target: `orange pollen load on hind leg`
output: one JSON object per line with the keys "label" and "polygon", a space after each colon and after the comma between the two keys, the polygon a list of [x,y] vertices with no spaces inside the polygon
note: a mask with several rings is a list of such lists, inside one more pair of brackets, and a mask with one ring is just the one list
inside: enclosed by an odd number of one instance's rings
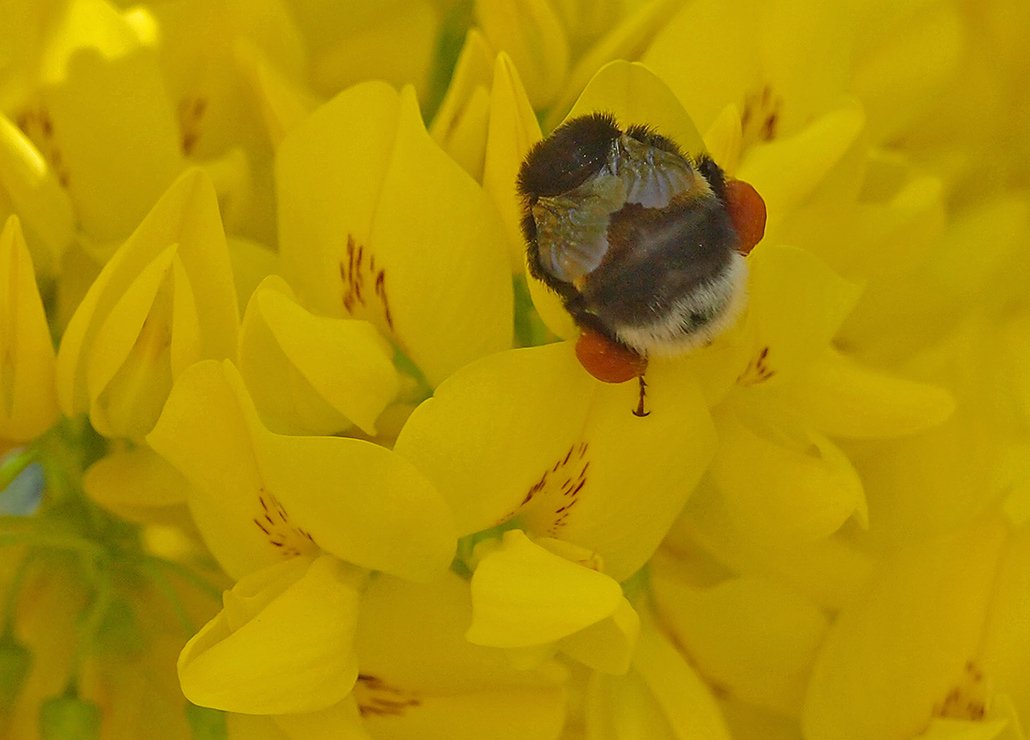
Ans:
{"label": "orange pollen load on hind leg", "polygon": [[726,184],[726,192],[727,210],[740,241],[738,251],[745,256],[763,238],[766,221],[766,206],[761,196],[751,184],[739,180],[729,180]]}
{"label": "orange pollen load on hind leg", "polygon": [[594,331],[584,330],[577,341],[576,354],[579,361],[586,371],[595,378],[605,383],[621,383],[643,375],[647,366],[647,359],[632,350],[614,342]]}

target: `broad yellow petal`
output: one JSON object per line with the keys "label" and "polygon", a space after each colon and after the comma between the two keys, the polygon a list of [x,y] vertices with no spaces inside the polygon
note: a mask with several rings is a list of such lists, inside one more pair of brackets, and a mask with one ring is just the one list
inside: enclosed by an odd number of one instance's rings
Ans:
{"label": "broad yellow petal", "polygon": [[352,645],[364,575],[325,555],[316,559],[296,558],[252,573],[224,595],[224,610],[189,641],[179,657],[178,670],[183,693],[194,703],[223,710],[255,714],[280,714],[318,710],[336,703],[349,693],[359,673]]}

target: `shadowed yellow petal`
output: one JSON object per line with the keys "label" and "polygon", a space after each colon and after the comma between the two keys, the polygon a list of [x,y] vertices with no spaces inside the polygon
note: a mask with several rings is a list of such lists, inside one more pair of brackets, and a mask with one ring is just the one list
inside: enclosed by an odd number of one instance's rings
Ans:
{"label": "shadowed yellow petal", "polygon": [[[923,730],[934,714],[968,710],[964,700],[983,703],[983,690],[975,678],[980,670],[978,653],[1005,532],[1000,522],[987,521],[939,539],[905,549],[887,560],[873,579],[865,598],[840,613],[817,656],[801,717],[805,736],[814,740],[878,740],[911,737]],[[956,699],[951,710],[948,697],[954,690]]]}
{"label": "shadowed yellow petal", "polygon": [[752,336],[755,346],[755,356],[738,381],[741,385],[775,385],[792,376],[825,352],[830,341],[858,299],[861,290],[858,286],[839,277],[820,260],[804,250],[772,244],[763,244],[749,256],[749,309],[743,330]]}
{"label": "shadowed yellow petal", "polygon": [[183,693],[194,703],[228,711],[258,714],[280,714],[318,710],[336,703],[349,693],[359,672],[352,645],[364,575],[328,556],[315,559],[297,558],[260,570],[238,582],[224,597],[224,610],[189,641],[179,657],[178,670]]}
{"label": "shadowed yellow petal", "polygon": [[663,570],[655,569],[652,579],[656,607],[674,639],[691,658],[693,664],[711,683],[724,687],[729,694],[743,701],[760,705],[791,716],[800,710],[812,661],[829,624],[819,607],[800,595],[772,580],[752,578],[732,578],[707,588],[690,586],[667,567],[673,563],[665,559]]}
{"label": "shadowed yellow petal", "polygon": [[74,0],[64,8],[54,29],[41,68],[40,114],[51,121],[49,145],[60,154],[60,173],[73,202],[80,227],[98,243],[125,238],[181,170],[183,162],[176,121],[159,68],[156,51],[144,45],[129,22],[113,7],[97,0]]}
{"label": "shadowed yellow petal", "polygon": [[[29,235],[29,247],[40,274],[50,275],[57,271],[64,250],[71,242],[73,230],[73,215],[71,201],[59,183],[57,177],[33,143],[6,116],[0,115],[0,202],[9,200],[11,209],[23,220],[23,228]],[[7,216],[6,212],[0,211],[0,217]]]}
{"label": "shadowed yellow petal", "polygon": [[28,441],[43,433],[57,420],[58,414],[55,380],[55,356],[46,317],[36,283],[32,262],[17,217],[9,216],[0,235],[0,440],[15,441]]}
{"label": "shadowed yellow petal", "polygon": [[428,129],[433,139],[474,178],[479,179],[482,173],[486,143],[489,94],[496,56],[478,28],[470,28],[467,32],[445,95]]}
{"label": "shadowed yellow petal", "polygon": [[730,736],[714,699],[702,680],[653,624],[645,619],[631,670],[626,676],[611,676],[596,672],[588,683],[585,710],[588,737],[592,740],[621,740],[625,738],[647,738],[651,740],[729,740]]}

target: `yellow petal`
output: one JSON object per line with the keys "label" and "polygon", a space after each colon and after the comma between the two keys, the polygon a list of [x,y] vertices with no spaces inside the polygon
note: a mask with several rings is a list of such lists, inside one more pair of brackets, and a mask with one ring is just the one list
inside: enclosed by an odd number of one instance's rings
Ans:
{"label": "yellow petal", "polygon": [[558,92],[568,71],[569,51],[567,38],[554,9],[544,0],[476,0],[475,13],[479,26],[494,49],[507,52],[522,75],[533,107],[538,109],[546,107]]}
{"label": "yellow petal", "polygon": [[933,714],[942,712],[952,691],[956,691],[956,708],[965,708],[961,701],[964,695],[976,702],[975,687],[968,674],[980,646],[1005,530],[998,522],[990,521],[969,526],[954,534],[907,548],[887,560],[874,578],[864,599],[840,613],[817,657],[801,718],[805,737],[813,739],[855,740],[891,737],[911,737],[923,730]]}
{"label": "yellow petal", "polygon": [[684,152],[694,154],[704,152],[704,144],[696,125],[670,88],[644,64],[621,61],[613,61],[601,68],[589,82],[569,113],[567,119],[599,111],[610,111],[624,128],[634,124],[648,124],[677,143]]}
{"label": "yellow petal", "polygon": [[71,241],[73,230],[73,215],[71,202],[59,183],[57,177],[33,143],[5,116],[0,115],[0,192],[24,222],[24,229],[29,234],[30,250],[41,274],[51,275],[56,273],[64,251]]}
{"label": "yellow petal", "polygon": [[[459,371],[439,387],[434,395],[415,410],[401,432],[394,449],[415,463],[435,484],[451,505],[460,535],[488,528],[518,509],[530,487],[565,454],[569,443],[581,427],[591,395],[590,382],[573,357],[570,346],[552,345],[489,356]],[[548,429],[547,435],[537,433],[540,428]]]}
{"label": "yellow petal", "polygon": [[485,737],[518,740],[525,738],[557,738],[566,713],[565,671],[553,663],[527,670],[516,669],[508,659],[507,651],[475,645],[464,638],[472,613],[468,582],[450,573],[430,584],[414,584],[386,576],[374,579],[364,597],[354,646],[361,659],[361,676],[354,692],[372,736],[472,740]]}
{"label": "yellow petal", "polygon": [[491,91],[489,117],[482,180],[485,191],[497,207],[506,230],[511,251],[511,266],[514,273],[520,272],[525,259],[526,246],[521,230],[522,208],[516,189],[517,175],[523,159],[529,150],[541,137],[540,127],[514,64],[507,54],[501,52],[496,60]]}
{"label": "yellow petal", "polygon": [[110,5],[94,0],[76,0],[68,4],[54,30],[42,62],[41,112],[51,121],[49,146],[60,153],[60,173],[74,204],[81,228],[97,242],[115,241],[128,235],[183,167],[178,130],[154,49],[144,46],[127,20]]}
{"label": "yellow petal", "polygon": [[0,356],[0,439],[21,442],[31,440],[43,433],[57,420],[58,414],[55,381],[55,356],[46,317],[36,283],[32,262],[17,217],[12,216],[7,219],[0,237]]}
{"label": "yellow petal", "polygon": [[[742,161],[738,174],[739,178],[753,185],[763,197],[768,209],[767,233],[775,232],[783,218],[799,206],[822,185],[834,168],[843,162],[857,143],[865,125],[865,115],[858,102],[847,102],[814,120],[796,135],[755,146]],[[846,184],[850,186],[854,179],[849,177]]]}
{"label": "yellow petal", "polygon": [[[677,10],[683,0],[652,0],[647,2],[626,6],[624,10],[625,15],[588,49],[574,59],[574,65],[559,95],[551,107],[546,119],[545,128],[549,130],[557,126],[589,81],[602,66],[615,60],[638,59],[656,32],[667,24],[669,15]],[[591,13],[593,23],[604,18],[604,11],[595,6],[583,7],[580,12]]]}
{"label": "yellow petal", "polygon": [[495,549],[482,557],[472,577],[473,621],[466,634],[471,643],[499,647],[522,647],[551,642],[568,636],[614,614],[622,602],[622,592],[617,582],[602,574],[554,555],[533,542],[520,530],[512,530],[504,534],[503,540]]}
{"label": "yellow petal", "polygon": [[352,421],[368,434],[375,434],[375,420],[397,393],[399,381],[392,360],[392,349],[368,322],[314,316],[297,304],[289,287],[279,277],[270,277],[261,284],[252,298],[242,326],[240,342],[240,370],[264,420],[273,431],[292,434],[331,434],[346,430]]}
{"label": "yellow petal", "polygon": [[197,527],[213,555],[227,573],[238,578],[252,571],[282,560],[282,554],[256,524],[265,514],[261,496],[263,485],[253,447],[250,428],[220,364],[213,361],[204,361],[187,370],[176,383],[154,428],[147,437],[148,444],[191,483],[188,502]]}
{"label": "yellow petal", "polygon": [[594,670],[618,675],[626,674],[633,656],[640,627],[640,618],[627,599],[623,598],[615,612],[610,616],[562,639],[559,644],[560,650],[567,655]]}
{"label": "yellow petal", "polygon": [[[761,29],[761,19],[758,4],[753,2],[728,4],[713,0],[691,2],[668,18],[656,34],[641,60],[672,87],[684,106],[702,128],[708,129],[728,103],[743,104],[745,95],[760,86],[762,70],[758,37]],[[713,64],[712,60],[727,57],[722,64]],[[734,40],[731,49],[726,46],[727,38]]]}
{"label": "yellow petal", "polygon": [[738,380],[741,385],[776,385],[795,374],[825,352],[828,344],[859,297],[860,288],[836,275],[821,261],[804,250],[765,243],[749,255],[749,309],[743,330],[754,338],[754,354]]}
{"label": "yellow petal", "polygon": [[134,521],[148,521],[160,515],[160,510],[186,504],[188,483],[176,470],[152,450],[145,447],[138,447],[127,450],[112,452],[91,465],[84,474],[83,486],[87,494],[106,508]]}
{"label": "yellow petal", "polygon": [[408,88],[399,95],[381,83],[365,83],[345,91],[318,110],[282,143],[277,160],[281,252],[287,275],[303,302],[320,314],[368,319],[400,345],[433,385],[473,358],[511,345],[513,299],[504,234],[496,213],[479,186],[433,142],[422,126],[413,92]]}
{"label": "yellow petal", "polygon": [[485,529],[516,516],[524,528],[539,536],[561,538],[598,552],[605,572],[621,581],[645,563],[665,534],[711,457],[714,441],[707,410],[697,386],[672,363],[658,364],[649,373],[644,418],[636,415],[641,396],[638,383],[607,385],[594,380],[580,367],[569,344],[563,343],[501,353],[481,360],[456,373],[410,416],[395,445],[396,451],[412,460],[437,486],[450,503],[462,535]]}
{"label": "yellow petal", "polygon": [[829,349],[804,370],[798,380],[803,389],[793,395],[792,404],[822,432],[838,437],[855,438],[891,437],[910,434],[941,423],[953,413],[955,403],[950,394],[941,387],[912,381],[867,368],[842,353]]}
{"label": "yellow petal", "polygon": [[725,500],[730,516],[741,530],[765,542],[811,541],[834,533],[852,514],[863,524],[867,515],[862,483],[847,457],[827,438],[787,418],[772,420],[725,415],[716,416],[721,442],[711,465],[710,474]]}
{"label": "yellow petal", "polygon": [[815,604],[775,581],[753,578],[731,578],[707,588],[693,587],[668,569],[654,572],[652,584],[656,607],[674,639],[691,658],[693,664],[711,683],[725,688],[729,694],[740,700],[776,710],[786,715],[796,715],[800,708],[812,661],[829,625],[827,619]]}
{"label": "yellow petal", "polygon": [[446,93],[428,129],[433,139],[473,177],[478,180],[482,173],[487,134],[487,124],[489,101],[488,91],[491,85],[495,55],[481,33],[477,28],[470,28],[467,33]]}
{"label": "yellow petal", "polygon": [[349,693],[357,677],[357,660],[351,648],[364,576],[333,558],[324,556],[316,559],[297,558],[253,573],[224,595],[225,609],[189,641],[179,657],[178,670],[183,692],[192,703],[229,711],[257,714],[281,714],[322,709],[336,703]]}
{"label": "yellow petal", "polygon": [[596,672],[588,684],[585,711],[588,737],[598,740],[620,740],[624,738],[645,738],[657,740],[692,740],[696,738],[715,740],[729,740],[730,736],[714,699],[705,684],[677,651],[649,621],[645,620],[631,671],[625,676],[610,676]]}
{"label": "yellow petal", "polygon": [[414,82],[422,97],[429,82],[441,14],[436,3],[421,0],[394,2],[364,5],[308,4],[299,15],[313,43],[311,74],[314,83],[322,94],[327,95],[368,79],[382,79],[397,87]]}
{"label": "yellow petal", "polygon": [[189,504],[206,543],[230,574],[246,573],[277,558],[326,551],[358,565],[415,579],[429,579],[445,570],[453,557],[455,538],[449,512],[434,488],[405,460],[389,450],[361,440],[336,437],[291,437],[272,434],[262,425],[237,370],[230,363],[202,362],[189,369],[178,381],[148,442],[192,482]]}

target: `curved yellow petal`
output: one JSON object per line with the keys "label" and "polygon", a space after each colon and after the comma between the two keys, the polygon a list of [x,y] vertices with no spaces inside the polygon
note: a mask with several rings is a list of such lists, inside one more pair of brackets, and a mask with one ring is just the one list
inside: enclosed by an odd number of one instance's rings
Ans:
{"label": "curved yellow petal", "polygon": [[853,515],[863,524],[866,519],[866,506],[862,482],[844,453],[827,438],[786,418],[774,420],[752,419],[728,413],[715,417],[721,442],[711,465],[710,474],[725,501],[729,515],[741,530],[765,542],[811,541],[831,534]]}
{"label": "curved yellow petal", "polygon": [[730,740],[730,735],[715,700],[707,686],[684,659],[650,621],[645,619],[631,670],[626,676],[611,676],[595,672],[587,686],[585,711],[587,736],[593,740],[620,740],[624,738],[645,738],[657,740],[693,740],[698,737],[713,740]]}
{"label": "curved yellow petal", "polygon": [[41,63],[40,115],[50,121],[47,145],[59,154],[59,174],[71,197],[80,226],[93,240],[100,243],[124,239],[183,168],[178,127],[159,65],[157,50],[143,44],[125,17],[109,4],[88,0],[74,0],[59,15]]}
{"label": "curved yellow petal", "polygon": [[57,420],[58,414],[55,380],[55,354],[45,313],[36,283],[32,262],[17,216],[9,216],[0,235],[0,307],[0,440],[22,442],[31,440],[43,433]]}
{"label": "curved yellow petal", "polygon": [[438,387],[434,397],[422,403],[408,419],[393,449],[414,462],[436,485],[452,508],[460,536],[488,528],[515,512],[534,483],[562,456],[581,427],[593,392],[590,378],[580,369],[569,346],[560,344],[490,355],[462,369]]}
{"label": "curved yellow petal", "polygon": [[424,128],[410,87],[398,94],[381,83],[365,83],[349,89],[315,111],[280,146],[277,162],[281,252],[286,275],[304,303],[323,315],[366,318],[395,340],[434,386],[473,358],[511,346],[513,298],[504,233],[494,209],[479,186],[433,142]]}
{"label": "curved yellow petal", "polygon": [[224,595],[225,609],[186,644],[179,658],[178,671],[183,692],[192,703],[224,710],[254,714],[281,714],[320,710],[336,703],[349,693],[359,673],[352,645],[364,575],[325,555],[316,559],[297,558],[252,573]]}
{"label": "curved yellow petal", "polygon": [[473,613],[472,623],[465,636],[474,644],[513,648],[543,644],[563,638],[613,615],[623,602],[622,591],[617,582],[598,572],[566,560],[533,543],[520,529],[505,532],[501,543],[482,557],[473,575],[471,586]]}
{"label": "curved yellow petal", "polygon": [[255,292],[245,314],[240,337],[240,371],[264,420],[273,431],[292,434],[333,434],[347,429],[353,421],[368,434],[375,434],[375,420],[397,393],[400,381],[392,362],[392,350],[375,328],[366,322],[315,316],[297,304],[290,289],[280,278],[274,276],[266,279]]}
{"label": "curved yellow petal", "polygon": [[[545,119],[545,129],[552,129],[556,127],[593,76],[604,65],[614,60],[627,59],[637,59],[650,42],[655,33],[669,23],[669,15],[677,11],[683,0],[652,0],[607,12],[624,12],[624,16],[590,47],[574,59],[574,65],[559,95],[551,106]],[[581,6],[569,10],[573,13],[590,13],[592,24],[603,23],[606,12],[595,6]]]}
{"label": "curved yellow petal", "polygon": [[177,507],[186,505],[188,482],[174,468],[152,450],[146,447],[136,447],[128,450],[111,452],[90,466],[83,476],[83,487],[89,497],[122,516],[135,521],[151,519],[166,507]]}
{"label": "curved yellow petal", "polygon": [[[856,101],[847,101],[814,120],[793,136],[775,140],[753,147],[742,160],[737,176],[755,187],[765,201],[769,214],[766,232],[773,233],[785,217],[815,193],[835,167],[853,165],[847,157],[860,142],[866,119],[861,105]],[[853,188],[855,178],[848,176],[838,186]]]}
{"label": "curved yellow petal", "polygon": [[696,154],[704,151],[704,142],[693,120],[667,84],[644,64],[618,60],[608,63],[595,74],[579,97],[566,118],[568,119],[598,111],[611,112],[623,128],[633,124],[648,124],[677,143],[685,153]]}

